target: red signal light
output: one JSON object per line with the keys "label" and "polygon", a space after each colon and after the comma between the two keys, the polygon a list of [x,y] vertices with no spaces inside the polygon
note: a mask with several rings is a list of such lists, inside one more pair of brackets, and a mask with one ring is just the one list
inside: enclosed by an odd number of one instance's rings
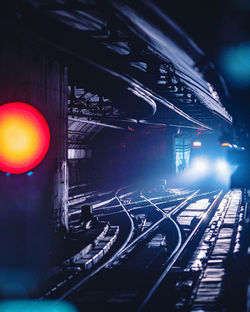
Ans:
{"label": "red signal light", "polygon": [[31,105],[21,102],[12,102],[0,106],[0,140],[1,144],[0,153],[0,170],[8,173],[19,174],[29,171],[38,165],[44,158],[48,150],[50,142],[50,133],[47,121],[39,111]]}

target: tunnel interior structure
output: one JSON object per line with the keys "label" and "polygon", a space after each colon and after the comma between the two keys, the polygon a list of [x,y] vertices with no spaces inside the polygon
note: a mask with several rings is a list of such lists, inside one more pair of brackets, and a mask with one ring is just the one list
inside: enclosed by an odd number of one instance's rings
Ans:
{"label": "tunnel interior structure", "polygon": [[[76,284],[89,278],[88,272],[95,272],[107,268],[142,237],[147,228],[159,231],[147,236],[147,250],[138,252],[138,262],[143,267],[145,259],[156,259],[155,247],[160,256],[154,261],[159,269],[163,255],[169,260],[164,260],[162,266],[168,268],[174,256],[188,244],[196,250],[205,239],[202,231],[209,228],[209,219],[221,231],[220,225],[216,223],[218,218],[226,217],[229,210],[240,223],[243,211],[247,220],[247,182],[239,182],[239,172],[246,170],[238,163],[246,149],[234,141],[228,142],[227,138],[234,133],[233,119],[228,109],[229,95],[223,79],[214,65],[192,39],[154,3],[149,1],[59,1],[26,0],[0,3],[0,69],[0,123],[6,104],[17,103],[34,108],[46,121],[48,137],[45,151],[33,167],[17,172],[2,168],[0,175],[1,192],[0,245],[4,251],[0,256],[0,295],[3,299],[18,298],[69,298],[81,310],[85,306],[69,286],[64,295],[59,288],[77,275]],[[44,139],[36,135],[32,127],[29,140],[21,126],[25,121],[28,128],[32,122],[13,119],[13,126],[0,126],[0,134],[16,151],[18,146],[40,146]],[[173,211],[161,207],[155,199],[173,196]],[[211,216],[206,222],[200,211],[215,212],[216,204],[221,213],[216,220]],[[198,273],[202,271],[202,266],[188,272],[197,285],[192,290],[200,288]],[[192,269],[198,261],[187,252],[178,268],[192,262]],[[150,267],[145,286],[157,274]],[[64,282],[54,287],[47,284],[64,277]],[[162,300],[162,284],[153,300]],[[142,201],[141,213],[130,213]],[[153,291],[138,308],[146,306]],[[230,190],[230,184],[237,186],[238,191]],[[235,237],[240,230],[232,225]],[[24,152],[24,163],[28,162],[28,153]],[[15,160],[18,167],[21,161],[19,155]],[[232,197],[238,206],[234,210]],[[181,278],[188,273],[183,269]],[[242,249],[247,244],[243,238]],[[188,204],[187,213],[182,210]],[[225,286],[225,293],[231,291]],[[199,200],[198,192],[203,192]],[[135,302],[142,298],[139,294]],[[110,274],[113,283],[113,270]],[[129,261],[126,267],[131,269]],[[248,232],[247,226],[242,230]]]}

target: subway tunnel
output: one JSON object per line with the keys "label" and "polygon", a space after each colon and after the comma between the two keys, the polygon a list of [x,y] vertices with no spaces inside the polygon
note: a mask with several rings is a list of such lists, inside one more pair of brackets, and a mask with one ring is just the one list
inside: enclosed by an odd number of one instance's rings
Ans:
{"label": "subway tunnel", "polygon": [[179,1],[121,1],[77,0],[73,1],[11,0],[0,3],[0,69],[0,184],[1,188],[0,239],[2,252],[0,258],[0,311],[164,311],[249,311],[249,140],[248,109],[250,72],[249,65],[249,5],[245,2],[211,2],[206,10],[197,0],[186,3]]}

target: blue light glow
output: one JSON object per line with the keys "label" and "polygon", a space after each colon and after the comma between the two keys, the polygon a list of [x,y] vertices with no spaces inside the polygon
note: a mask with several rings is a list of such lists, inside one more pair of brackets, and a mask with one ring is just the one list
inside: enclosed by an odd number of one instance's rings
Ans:
{"label": "blue light glow", "polygon": [[194,159],[192,164],[192,168],[191,169],[196,172],[199,173],[205,173],[207,172],[209,168],[209,164],[207,160],[208,159],[206,159],[202,157],[198,157]]}
{"label": "blue light glow", "polygon": [[216,165],[216,169],[217,169],[219,173],[225,173],[223,174],[227,173],[226,174],[230,173],[230,167],[228,163],[224,160],[217,160]]}
{"label": "blue light glow", "polygon": [[222,52],[220,56],[220,65],[222,70],[227,77],[231,82],[239,87],[246,87],[250,85],[250,42],[246,42],[240,44],[236,46],[232,46],[225,48]]}
{"label": "blue light glow", "polygon": [[0,311],[3,312],[19,312],[23,311],[36,312],[77,312],[77,310],[71,303],[65,302],[61,302],[50,300],[43,300],[45,301],[37,300],[8,300],[0,302]]}
{"label": "blue light glow", "polygon": [[29,171],[27,174],[27,176],[29,176],[33,175],[33,171]]}

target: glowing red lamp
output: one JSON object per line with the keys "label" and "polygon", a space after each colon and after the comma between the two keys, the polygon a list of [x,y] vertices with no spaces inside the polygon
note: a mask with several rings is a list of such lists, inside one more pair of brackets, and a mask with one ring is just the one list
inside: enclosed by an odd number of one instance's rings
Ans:
{"label": "glowing red lamp", "polygon": [[21,102],[11,102],[0,106],[0,170],[7,173],[18,174],[29,171],[38,165],[44,158],[48,150],[50,142],[50,133],[47,121],[39,111],[31,105]]}

